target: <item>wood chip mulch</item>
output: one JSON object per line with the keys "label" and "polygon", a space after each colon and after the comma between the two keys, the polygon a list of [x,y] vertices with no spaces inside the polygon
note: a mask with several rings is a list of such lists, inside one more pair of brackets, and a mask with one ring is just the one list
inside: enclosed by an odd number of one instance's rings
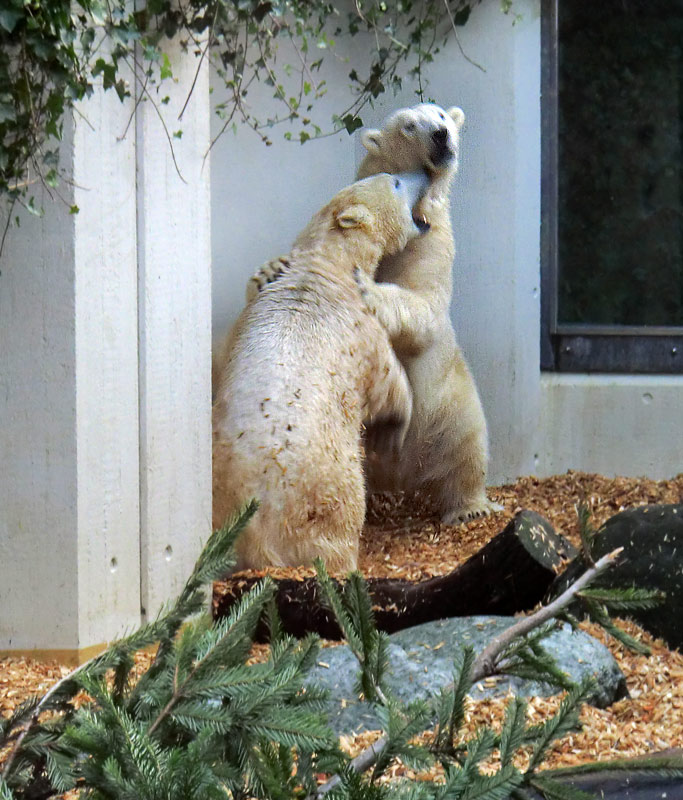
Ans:
{"label": "wood chip mulch", "polygon": [[[571,471],[566,474],[545,479],[523,477],[514,484],[490,489],[490,497],[505,507],[503,512],[456,527],[443,525],[420,498],[374,496],[371,501],[361,543],[360,569],[366,576],[406,578],[420,580],[453,570],[488,542],[520,509],[533,509],[546,517],[558,532],[579,545],[576,505],[580,500],[590,504],[594,528],[623,509],[650,503],[683,503],[683,474],[671,480],[655,481],[642,478],[613,478]],[[653,654],[649,657],[631,654],[592,625],[584,626],[610,648],[626,677],[630,696],[603,710],[585,706],[582,715],[583,730],[558,742],[546,763],[547,768],[574,765],[598,759],[638,756],[671,748],[683,748],[683,654],[668,649],[661,640],[655,640],[631,622],[622,623],[629,633],[650,645]],[[7,717],[26,696],[42,693],[69,671],[57,663],[43,663],[22,658],[0,658],[0,715]],[[506,700],[469,701],[466,725],[470,731],[482,723],[500,726]],[[531,699],[528,714],[530,722],[540,722],[558,705],[559,697]],[[342,739],[344,748],[356,755],[378,735],[367,733]],[[277,574],[290,577],[312,574],[307,570],[272,570]],[[253,661],[267,658],[267,646],[254,646]],[[415,776],[400,763],[393,772],[408,777],[434,777],[429,775]],[[143,669],[152,656],[139,653],[137,667]]]}

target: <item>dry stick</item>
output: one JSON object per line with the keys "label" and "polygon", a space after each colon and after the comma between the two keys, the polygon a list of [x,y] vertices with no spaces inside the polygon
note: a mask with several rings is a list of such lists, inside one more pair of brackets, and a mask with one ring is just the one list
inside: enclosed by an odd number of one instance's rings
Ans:
{"label": "dry stick", "polygon": [[[600,559],[550,604],[541,608],[530,616],[522,618],[491,641],[475,660],[472,666],[470,677],[470,685],[494,673],[497,658],[510,644],[515,639],[525,635],[555,616],[569,604],[575,596],[599,575],[613,565],[624,548],[618,548]],[[356,773],[363,773],[375,764],[388,741],[388,737],[384,735],[349,762],[351,767]],[[305,800],[313,800],[322,797],[339,785],[341,778],[336,774]],[[452,683],[444,691],[453,690]]]}
{"label": "dry stick", "polygon": [[[192,83],[184,104],[178,116],[178,120],[182,120],[183,115],[189,103],[195,88],[200,72],[202,64],[209,50],[211,39],[213,35],[213,30],[216,23],[219,10],[221,6],[217,4],[213,19],[211,23],[207,37],[206,45],[201,54],[200,60],[194,75]],[[190,33],[197,47],[199,44],[192,34]]]}
{"label": "dry stick", "polygon": [[0,258],[4,250],[5,243],[9,228],[11,223],[13,211],[17,201],[17,197],[14,195],[7,211],[7,220],[5,224],[1,239],[0,240]]}
{"label": "dry stick", "polygon": [[456,25],[455,20],[447,0],[443,0],[445,8],[446,9],[457,45],[463,57],[474,66],[481,70],[482,72],[486,72],[484,67],[476,62],[465,53],[459,38]]}
{"label": "dry stick", "polygon": [[[176,159],[174,147],[168,127],[158,106],[151,94],[147,88],[146,82],[142,82],[136,70],[132,68],[127,58],[123,57],[125,62],[131,70],[140,87],[142,92],[149,100],[160,121],[168,143],[175,171],[182,182],[187,185],[188,182],[183,177]],[[138,69],[141,66],[133,54],[133,63]]]}

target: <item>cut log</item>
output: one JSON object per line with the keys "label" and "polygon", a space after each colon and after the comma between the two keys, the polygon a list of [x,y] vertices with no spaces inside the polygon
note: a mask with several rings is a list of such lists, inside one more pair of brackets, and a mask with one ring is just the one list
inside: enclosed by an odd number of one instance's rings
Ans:
{"label": "cut log", "polygon": [[[502,531],[464,564],[450,573],[417,583],[404,580],[371,578],[367,581],[374,608],[377,628],[389,633],[436,619],[483,614],[509,615],[532,608],[542,599],[560,567],[577,553],[572,545],[556,533],[544,518],[532,511],[521,511]],[[341,633],[333,614],[325,605],[315,577],[301,580],[277,579],[276,602],[284,631],[299,638],[313,631],[326,639],[341,639]],[[226,615],[243,594],[249,591],[261,578],[237,577],[214,584],[213,613],[215,619]],[[267,630],[263,624],[258,634],[260,640],[267,640]]]}

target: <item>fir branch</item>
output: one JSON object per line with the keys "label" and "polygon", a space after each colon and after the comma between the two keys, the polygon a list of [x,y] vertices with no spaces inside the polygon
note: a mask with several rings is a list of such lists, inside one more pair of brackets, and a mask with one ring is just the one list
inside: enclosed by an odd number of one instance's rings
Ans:
{"label": "fir branch", "polygon": [[566,690],[570,689],[575,685],[567,674],[558,667],[553,657],[541,646],[537,645],[518,649],[514,657],[510,659],[506,657],[500,662],[499,671],[505,674],[541,683],[549,683]]}
{"label": "fir branch", "polygon": [[606,761],[593,762],[537,772],[535,777],[550,776],[569,777],[597,773],[606,771],[613,772],[623,771],[647,775],[653,775],[669,777],[683,778],[683,756],[677,751],[670,755],[656,755],[638,756],[631,758],[623,758]]}
{"label": "fir branch", "polygon": [[186,677],[180,682],[174,685],[172,694],[165,706],[149,726],[147,733],[151,736],[168,716],[176,705],[191,687],[194,678],[227,655],[227,650],[236,648],[248,638],[249,630],[255,628],[264,604],[274,590],[272,582],[265,580],[243,597],[227,618],[205,636],[192,667]]}
{"label": "fir branch", "polygon": [[636,639],[613,623],[606,608],[598,603],[585,598],[584,605],[586,612],[591,620],[602,627],[611,636],[631,651],[645,655],[650,655],[651,649],[646,645]]}
{"label": "fir branch", "polygon": [[616,612],[639,610],[650,610],[663,603],[666,598],[666,593],[662,591],[634,587],[615,587],[611,588],[601,587],[587,588],[581,591],[578,596],[582,599],[590,600],[594,602],[602,604],[611,611]]}
{"label": "fir branch", "polygon": [[523,698],[515,697],[507,704],[499,743],[501,765],[505,767],[512,763],[512,758],[524,741],[527,703]]}
{"label": "fir branch", "polygon": [[25,738],[38,722],[41,713],[50,708],[53,700],[73,681],[76,676],[102,657],[99,654],[56,682],[40,700],[35,704],[31,715],[24,725],[23,729],[16,739],[13,747],[3,766],[1,778],[5,780],[9,777],[12,766],[20,750]]}
{"label": "fir branch", "polygon": [[467,755],[461,766],[446,765],[446,781],[442,789],[437,795],[437,800],[460,800],[469,789],[481,788],[480,775],[478,768],[479,763],[491,754],[496,744],[496,737],[491,728],[483,727],[477,731],[476,735],[465,743]]}
{"label": "fir branch", "polygon": [[578,505],[577,511],[579,532],[581,541],[581,553],[586,564],[591,567],[595,565],[592,555],[593,548],[596,532],[590,523],[591,511],[589,506],[585,501],[581,501]]}
{"label": "fir branch", "polygon": [[466,696],[471,686],[470,676],[475,657],[473,648],[469,644],[460,651],[459,659],[455,662],[454,680],[450,687],[441,690],[437,703],[437,726],[433,744],[433,749],[437,752],[453,753],[454,738],[463,721],[465,712],[464,704]]}
{"label": "fir branch", "polygon": [[[388,706],[376,708],[376,712],[384,729],[386,730],[387,744],[375,764],[372,776],[373,781],[380,777],[395,757],[402,756],[410,739],[421,733],[429,724],[431,717],[430,710],[426,703],[420,701],[410,704],[402,709],[395,701],[391,700]],[[419,756],[419,752],[408,751],[413,755]]]}
{"label": "fir branch", "polygon": [[477,781],[467,788],[461,796],[461,800],[508,800],[510,793],[522,783],[523,777],[521,773],[510,764],[492,775],[479,775]]}
{"label": "fir branch", "polygon": [[541,793],[545,800],[595,800],[595,794],[586,792],[555,780],[547,776],[542,776],[536,775],[530,782],[531,786],[536,789]]}
{"label": "fir branch", "polygon": [[388,660],[387,655],[388,635],[378,631],[375,625],[371,601],[366,584],[361,574],[357,572],[350,573],[342,593],[338,591],[328,574],[322,561],[318,559],[315,563],[319,584],[326,600],[334,614],[351,651],[358,661],[361,668],[357,687],[369,703],[378,700],[387,707],[389,702],[383,682]]}
{"label": "fir branch", "polygon": [[537,739],[525,774],[530,775],[535,772],[536,768],[544,756],[547,749],[551,742],[577,727],[580,707],[589,695],[593,687],[593,681],[589,679],[571,689],[562,701],[556,714],[545,722],[532,728],[529,732]]}

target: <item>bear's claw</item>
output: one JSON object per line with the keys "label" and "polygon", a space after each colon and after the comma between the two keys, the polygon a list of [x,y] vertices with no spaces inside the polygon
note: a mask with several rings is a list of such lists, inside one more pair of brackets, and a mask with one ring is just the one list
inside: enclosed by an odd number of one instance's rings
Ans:
{"label": "bear's claw", "polygon": [[485,499],[484,501],[462,506],[442,514],[441,519],[444,524],[451,525],[457,525],[465,523],[474,519],[481,518],[504,510],[504,507],[496,502]]}
{"label": "bear's claw", "polygon": [[246,298],[248,303],[252,300],[269,284],[277,280],[290,265],[289,259],[283,257],[278,257],[262,265],[257,271],[249,280],[247,286]]}

